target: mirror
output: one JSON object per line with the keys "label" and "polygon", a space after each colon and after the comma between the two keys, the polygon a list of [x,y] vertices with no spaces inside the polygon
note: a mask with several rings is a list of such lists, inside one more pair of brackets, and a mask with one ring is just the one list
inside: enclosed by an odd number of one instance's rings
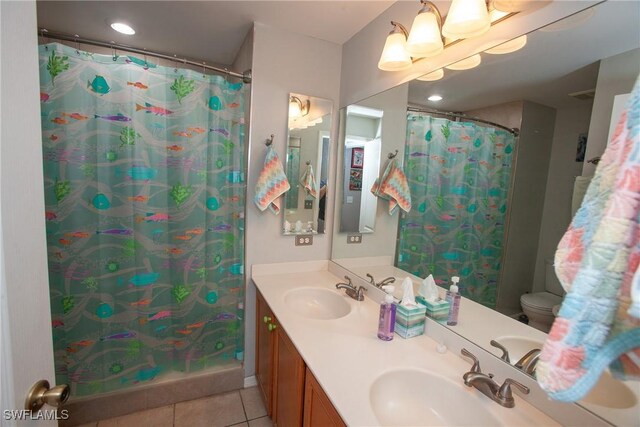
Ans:
{"label": "mirror", "polygon": [[371,108],[360,105],[349,105],[346,110],[344,144],[343,175],[349,179],[343,179],[341,211],[339,223],[341,232],[366,233],[373,233],[375,228],[375,218],[377,199],[369,190],[374,183],[380,166],[380,155],[382,139],[382,123],[384,111],[380,109]]}
{"label": "mirror", "polygon": [[283,234],[287,235],[306,234],[325,234],[325,222],[328,164],[333,103],[329,100],[321,98],[294,93],[290,93],[288,108],[288,141],[286,151],[286,162],[285,171],[291,188],[285,195],[285,213],[283,223]]}
{"label": "mirror", "polygon": [[[412,189],[412,211],[385,223],[377,222],[374,234],[362,236],[362,245],[346,245],[338,229],[334,231],[332,259],[366,281],[368,272],[378,281],[386,276],[413,277],[415,285],[432,272],[443,293],[452,275],[460,275],[463,297],[459,323],[450,329],[500,358],[502,351],[490,343],[494,340],[508,349],[512,365],[520,361],[525,371],[531,368],[531,360],[523,357],[546,340],[546,333],[518,321],[523,311],[520,303],[521,295],[547,292],[553,295],[556,279],[552,264],[554,252],[571,219],[575,177],[593,174],[593,166],[586,161],[602,154],[606,144],[615,95],[630,91],[640,69],[640,31],[636,22],[640,12],[639,2],[605,2],[528,35],[525,47],[507,55],[482,54],[482,65],[466,71],[445,70],[443,79],[435,82],[412,81],[370,98],[376,100],[404,90],[407,96],[379,106],[385,112],[402,110],[403,127],[382,140],[382,154],[396,148],[386,146],[387,141],[402,141],[399,154]],[[603,375],[601,383],[580,404],[618,426],[636,423],[640,392],[638,383],[618,381]],[[485,194],[471,196],[470,189],[448,184],[458,168],[471,186],[483,184]],[[499,126],[449,115],[427,114],[424,110],[455,111]],[[476,211],[486,215],[486,222],[458,221]],[[500,148],[481,155],[472,151],[492,141]],[[441,141],[444,152],[433,152],[425,144],[428,139]],[[520,135],[510,142],[505,128],[520,128]],[[480,266],[466,269],[465,258],[480,261]],[[426,97],[438,93],[444,100],[430,103]],[[500,172],[500,185],[487,180]],[[471,141],[470,148],[452,138]],[[446,194],[434,193],[436,186],[446,189]],[[471,238],[466,228],[477,230]],[[475,238],[489,238],[479,244]],[[407,111],[409,105],[418,111]]]}

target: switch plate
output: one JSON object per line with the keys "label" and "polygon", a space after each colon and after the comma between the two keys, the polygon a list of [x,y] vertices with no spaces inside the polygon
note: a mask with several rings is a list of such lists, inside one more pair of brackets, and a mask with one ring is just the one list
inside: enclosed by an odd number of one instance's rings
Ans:
{"label": "switch plate", "polygon": [[304,203],[304,209],[312,209],[313,207],[313,200],[305,200]]}
{"label": "switch plate", "polygon": [[362,234],[348,234],[347,237],[347,244],[358,244],[362,243]]}
{"label": "switch plate", "polygon": [[310,235],[296,235],[295,238],[295,245],[298,246],[311,246],[313,243],[313,235],[309,234]]}

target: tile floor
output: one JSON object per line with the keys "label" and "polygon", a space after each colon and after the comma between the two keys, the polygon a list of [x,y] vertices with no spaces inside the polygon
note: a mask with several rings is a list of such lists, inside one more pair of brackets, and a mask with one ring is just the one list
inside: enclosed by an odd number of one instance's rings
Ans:
{"label": "tile floor", "polygon": [[229,426],[240,427],[272,427],[272,422],[266,415],[266,411],[257,387],[252,387],[237,391],[174,404],[158,408],[143,411],[119,417],[86,424],[78,427],[225,427]]}

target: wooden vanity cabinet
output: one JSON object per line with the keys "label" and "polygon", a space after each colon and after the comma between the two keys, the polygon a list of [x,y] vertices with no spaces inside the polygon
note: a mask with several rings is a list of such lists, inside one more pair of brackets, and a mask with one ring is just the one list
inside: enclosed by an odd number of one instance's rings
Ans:
{"label": "wooden vanity cabinet", "polygon": [[259,389],[262,395],[269,417],[274,418],[273,410],[274,406],[273,393],[275,352],[276,335],[273,331],[278,328],[275,322],[275,317],[269,307],[260,293],[258,291],[256,302],[256,377]]}
{"label": "wooden vanity cabinet", "polygon": [[279,325],[276,318],[258,290],[256,299],[256,377],[267,411],[275,426],[282,427],[290,427],[309,426],[313,427],[346,426],[316,380],[306,366],[302,358],[286,333]]}
{"label": "wooden vanity cabinet", "polygon": [[316,379],[307,367],[305,376],[304,407],[303,427],[347,427]]}

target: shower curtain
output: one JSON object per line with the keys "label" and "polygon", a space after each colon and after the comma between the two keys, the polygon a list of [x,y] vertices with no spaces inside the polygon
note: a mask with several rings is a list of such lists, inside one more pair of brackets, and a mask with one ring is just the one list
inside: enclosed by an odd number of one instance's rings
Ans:
{"label": "shower curtain", "polygon": [[243,359],[244,215],[245,184],[244,105],[245,92],[243,84],[185,69],[164,67],[134,56],[99,55],[55,43],[39,46],[46,219],[53,334],[57,382],[71,384],[73,395],[80,396],[117,390],[147,381],[169,372],[191,372],[237,362]]}
{"label": "shower curtain", "polygon": [[442,118],[436,118],[423,113],[408,113],[405,155],[406,172],[415,209],[402,215],[399,226],[399,236],[396,265],[422,278],[432,274],[439,285],[447,285],[451,276],[459,275],[461,294],[488,307],[495,308],[503,249],[507,203],[516,138],[508,131],[467,122],[457,122]]}

